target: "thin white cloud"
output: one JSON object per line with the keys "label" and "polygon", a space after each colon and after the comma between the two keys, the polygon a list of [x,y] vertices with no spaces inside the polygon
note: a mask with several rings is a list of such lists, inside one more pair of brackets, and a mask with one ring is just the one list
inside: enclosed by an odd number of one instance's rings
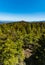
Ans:
{"label": "thin white cloud", "polygon": [[30,15],[26,14],[28,15],[24,14],[26,15],[20,14],[0,14],[0,21],[22,21],[20,20],[29,21],[41,21],[45,20],[45,15],[41,14],[43,15],[39,14],[41,15],[37,14],[38,15],[34,14]]}

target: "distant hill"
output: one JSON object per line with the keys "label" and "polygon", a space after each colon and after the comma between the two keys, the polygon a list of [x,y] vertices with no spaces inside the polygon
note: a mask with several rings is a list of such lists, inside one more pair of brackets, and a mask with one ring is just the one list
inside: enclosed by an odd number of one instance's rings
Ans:
{"label": "distant hill", "polygon": [[8,23],[16,23],[19,22],[17,23],[21,22],[32,23],[43,22],[45,22],[45,21],[25,21],[21,20],[23,21],[0,21],[0,25],[1,24],[5,23],[3,24]]}
{"label": "distant hill", "polygon": [[1,25],[3,22],[0,22]]}

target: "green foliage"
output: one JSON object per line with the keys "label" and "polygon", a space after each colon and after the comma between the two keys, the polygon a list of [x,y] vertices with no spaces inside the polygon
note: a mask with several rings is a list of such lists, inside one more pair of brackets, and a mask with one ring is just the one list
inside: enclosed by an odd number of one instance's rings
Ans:
{"label": "green foliage", "polygon": [[[40,63],[43,62],[44,64],[45,58],[44,57],[45,57],[45,53],[44,52],[45,52],[45,49],[44,46],[45,46],[45,38],[44,38],[43,37],[41,38],[42,35],[44,35],[44,37],[45,37],[45,23],[43,22],[43,23],[25,23],[25,22],[18,22],[18,23],[16,22],[16,23],[9,23],[9,24],[0,24],[0,63],[2,63],[3,65],[15,65],[19,63],[19,60],[22,61],[25,59],[25,56],[24,56],[24,49],[23,46],[28,45],[28,44],[33,44],[35,46],[33,47],[34,49],[33,50],[34,50],[34,54],[38,50],[38,52],[41,52],[39,54],[41,53],[41,55],[38,56],[38,53],[36,53],[35,57],[36,57],[36,59],[38,59],[38,60]],[[43,56],[43,59],[42,59]],[[43,55],[41,56],[41,55]],[[42,61],[40,62],[40,61]],[[39,59],[38,58],[39,58]],[[42,60],[41,59],[42,59]],[[44,61],[43,60],[44,60]]]}
{"label": "green foliage", "polygon": [[37,64],[35,65],[45,65],[45,36],[43,34],[39,40],[38,39],[38,44],[41,46],[38,46],[34,55],[35,61],[37,60]]}

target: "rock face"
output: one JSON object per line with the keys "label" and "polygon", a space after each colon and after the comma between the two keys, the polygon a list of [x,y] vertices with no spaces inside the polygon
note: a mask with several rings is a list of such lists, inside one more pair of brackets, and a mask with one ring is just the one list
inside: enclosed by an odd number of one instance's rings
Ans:
{"label": "rock face", "polygon": [[31,63],[32,59],[31,56],[33,55],[33,51],[34,45],[33,44],[29,44],[29,45],[24,46],[24,50],[25,58],[24,63],[25,61],[25,65],[32,65],[32,61]]}
{"label": "rock face", "polygon": [[32,50],[28,49],[26,49],[24,53],[25,54],[25,58],[29,58],[32,54]]}
{"label": "rock face", "polygon": [[25,58],[29,58],[32,54],[33,53],[33,49],[34,45],[33,44],[30,44],[26,45],[22,48],[24,48],[24,52]]}
{"label": "rock face", "polygon": [[30,61],[31,63],[30,58],[31,57],[33,53],[32,54],[33,50],[32,52],[33,48],[33,45],[31,43],[30,45],[26,45],[23,47],[23,51],[25,58],[24,62],[23,60],[19,60],[19,64],[16,65],[30,65],[31,64]]}
{"label": "rock face", "polygon": [[19,60],[19,64],[16,65],[27,65],[29,63],[30,65],[30,61],[28,61],[28,59],[32,54],[33,51],[32,50],[33,45],[26,45],[23,47],[23,51],[25,58],[24,62],[23,60]]}

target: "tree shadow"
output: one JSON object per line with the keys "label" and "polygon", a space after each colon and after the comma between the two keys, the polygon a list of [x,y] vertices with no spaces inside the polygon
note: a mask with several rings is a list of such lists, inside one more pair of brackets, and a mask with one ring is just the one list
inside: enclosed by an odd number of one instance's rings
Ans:
{"label": "tree shadow", "polygon": [[38,43],[40,46],[35,50],[37,51],[33,53],[35,54],[32,54],[29,58],[25,58],[24,63],[25,61],[26,65],[45,65],[45,36],[43,34],[39,40],[38,39]]}

